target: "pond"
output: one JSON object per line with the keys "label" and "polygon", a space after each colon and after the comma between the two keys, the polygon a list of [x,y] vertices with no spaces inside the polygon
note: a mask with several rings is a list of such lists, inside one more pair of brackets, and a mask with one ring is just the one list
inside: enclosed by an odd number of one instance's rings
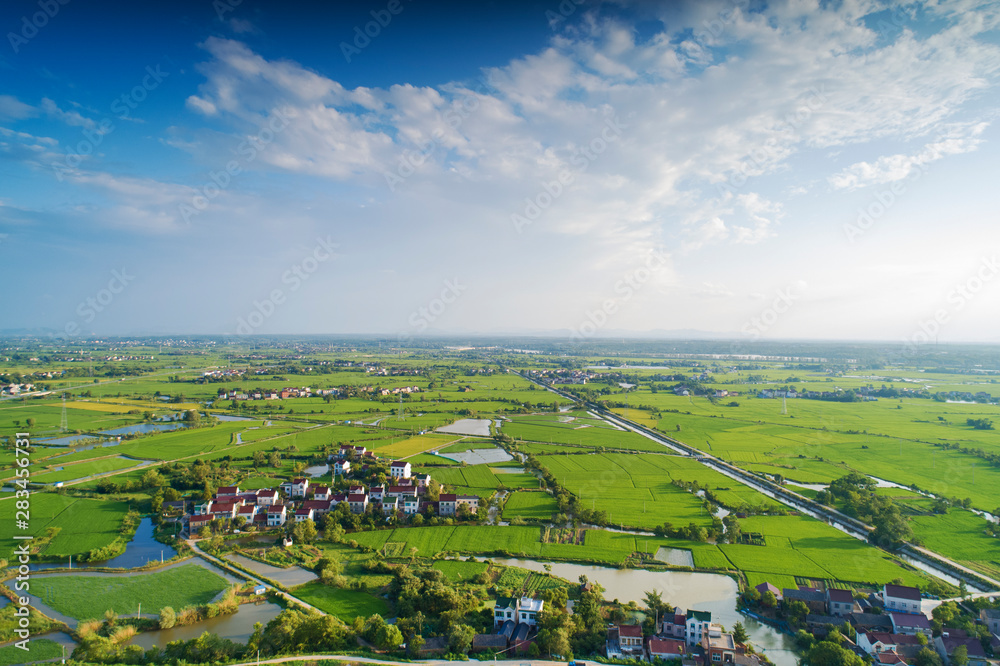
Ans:
{"label": "pond", "polygon": [[213,413],[209,415],[222,422],[252,421],[253,419],[249,417],[220,414]]}
{"label": "pond", "polygon": [[242,604],[236,614],[219,616],[190,625],[139,633],[129,643],[148,649],[154,645],[164,647],[172,641],[196,638],[207,631],[237,642],[245,643],[253,633],[254,624],[258,622],[265,625],[283,610],[279,605],[269,602],[264,602],[257,604]]}
{"label": "pond", "polygon": [[443,433],[490,437],[490,420],[486,419],[461,419],[450,425],[438,428],[434,431]]}
{"label": "pond", "polygon": [[797,666],[797,658],[793,650],[794,641],[792,637],[736,611],[738,588],[736,581],[724,575],[688,572],[655,572],[638,569],[621,569],[556,562],[544,563],[531,560],[494,558],[495,563],[520,567],[539,572],[545,572],[544,565],[549,565],[552,574],[575,582],[583,575],[605,588],[604,597],[609,600],[617,599],[622,602],[635,601],[641,605],[646,592],[652,590],[660,591],[663,600],[679,608],[712,611],[712,621],[723,624],[730,631],[737,622],[742,622],[753,644],[778,666]]}
{"label": "pond", "polygon": [[331,467],[327,464],[321,465],[311,466],[304,469],[303,473],[311,478],[317,478],[329,473]]}
{"label": "pond", "polygon": [[[145,565],[150,561],[169,560],[178,552],[171,546],[156,541],[153,537],[154,527],[150,518],[146,517],[141,520],[133,539],[126,546],[125,552],[114,558],[101,562],[73,563],[73,568],[88,567],[133,568]],[[68,568],[69,561],[52,563],[35,563],[29,564],[29,568],[34,571],[58,568]]]}

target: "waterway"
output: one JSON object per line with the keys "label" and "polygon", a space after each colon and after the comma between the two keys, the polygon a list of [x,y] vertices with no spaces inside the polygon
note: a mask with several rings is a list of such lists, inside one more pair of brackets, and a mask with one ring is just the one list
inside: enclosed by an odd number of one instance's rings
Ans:
{"label": "waterway", "polygon": [[264,602],[257,604],[242,604],[236,614],[219,616],[190,625],[139,633],[129,643],[148,649],[154,645],[164,647],[172,641],[196,638],[207,631],[240,643],[245,643],[253,633],[254,624],[258,622],[265,625],[282,611],[279,605],[269,602]]}

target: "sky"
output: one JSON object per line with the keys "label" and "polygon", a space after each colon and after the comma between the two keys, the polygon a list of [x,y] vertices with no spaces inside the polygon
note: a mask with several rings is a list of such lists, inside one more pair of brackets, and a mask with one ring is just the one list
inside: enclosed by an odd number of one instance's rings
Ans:
{"label": "sky", "polygon": [[372,333],[405,339],[436,334],[549,334],[569,337],[713,335],[741,339],[863,339],[906,343],[1000,341],[1000,219],[998,100],[1000,4],[967,0],[889,4],[867,0],[815,1],[604,2],[584,0],[461,2],[402,0],[340,3],[215,0],[127,3],[72,0],[9,0],[0,11],[0,259],[6,270],[0,296],[0,331],[39,331],[63,340],[95,335]]}

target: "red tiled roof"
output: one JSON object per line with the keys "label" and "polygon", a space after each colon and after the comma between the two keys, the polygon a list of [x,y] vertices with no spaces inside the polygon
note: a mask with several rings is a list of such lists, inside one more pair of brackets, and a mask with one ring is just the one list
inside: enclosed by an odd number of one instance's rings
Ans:
{"label": "red tiled roof", "polygon": [[892,597],[916,601],[920,601],[921,600],[919,589],[912,587],[885,584],[885,594]]}
{"label": "red tiled roof", "polygon": [[455,502],[458,496],[455,494],[439,494],[439,502]]}
{"label": "red tiled roof", "polygon": [[348,496],[348,502],[363,502],[367,500],[367,496],[361,493],[353,493]]}
{"label": "red tiled roof", "polygon": [[651,638],[648,642],[648,646],[651,653],[658,654],[683,654],[687,651],[684,641],[673,639],[667,639]]}
{"label": "red tiled roof", "polygon": [[619,635],[622,636],[640,638],[642,637],[642,628],[638,625],[619,625]]}

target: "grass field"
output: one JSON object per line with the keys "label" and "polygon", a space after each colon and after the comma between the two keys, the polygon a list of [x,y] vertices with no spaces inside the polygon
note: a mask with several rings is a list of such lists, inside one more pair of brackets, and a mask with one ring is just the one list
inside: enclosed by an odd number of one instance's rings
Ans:
{"label": "grass field", "polygon": [[985,531],[986,520],[970,511],[951,509],[948,514],[941,515],[937,514],[915,516],[911,518],[910,523],[915,535],[923,541],[926,547],[956,560],[965,565],[992,576],[1000,576],[1000,540],[987,535]]}
{"label": "grass field", "polygon": [[556,500],[549,494],[545,492],[513,492],[507,500],[503,510],[503,516],[506,521],[516,517],[539,520],[551,520],[553,514],[558,513],[558,506]]}
{"label": "grass field", "polygon": [[355,617],[367,617],[376,613],[385,616],[389,610],[388,604],[382,599],[359,590],[339,589],[327,586],[319,581],[313,581],[292,589],[292,593],[297,597],[308,603],[349,623],[353,621]]}
{"label": "grass field", "polygon": [[140,460],[111,457],[98,460],[65,465],[62,470],[38,473],[31,478],[35,482],[48,484],[82,478],[102,473],[134,467],[140,464]]}
{"label": "grass field", "polygon": [[[47,535],[51,530],[57,533],[47,545],[43,545],[37,554],[47,557],[67,558],[71,555],[79,555],[107,545],[119,535],[121,524],[128,507],[125,503],[102,500],[77,498],[50,493],[33,493],[30,500],[30,529],[26,531],[15,530],[14,519],[0,522],[0,557],[9,559],[14,546],[13,535],[30,533],[38,539]],[[14,509],[14,503],[8,500],[3,505],[5,511]]]}
{"label": "grass field", "polygon": [[81,620],[101,617],[108,608],[121,615],[136,614],[140,602],[144,613],[158,613],[163,606],[170,606],[177,610],[189,605],[205,604],[229,586],[224,578],[197,564],[188,564],[159,572],[121,576],[90,576],[76,575],[37,577],[32,580],[32,592],[53,609],[68,616]]}
{"label": "grass field", "polygon": [[453,582],[469,582],[477,575],[488,569],[488,564],[484,562],[470,562],[458,560],[445,560],[434,562],[433,568],[441,571]]}
{"label": "grass field", "polygon": [[382,457],[397,458],[407,458],[441,446],[455,440],[454,435],[445,435],[425,434],[407,438],[377,449],[377,454]]}
{"label": "grass field", "polygon": [[60,644],[48,639],[40,638],[32,638],[28,644],[29,650],[25,651],[13,645],[0,648],[0,666],[14,666],[31,662],[58,659],[63,655],[63,649]]}

